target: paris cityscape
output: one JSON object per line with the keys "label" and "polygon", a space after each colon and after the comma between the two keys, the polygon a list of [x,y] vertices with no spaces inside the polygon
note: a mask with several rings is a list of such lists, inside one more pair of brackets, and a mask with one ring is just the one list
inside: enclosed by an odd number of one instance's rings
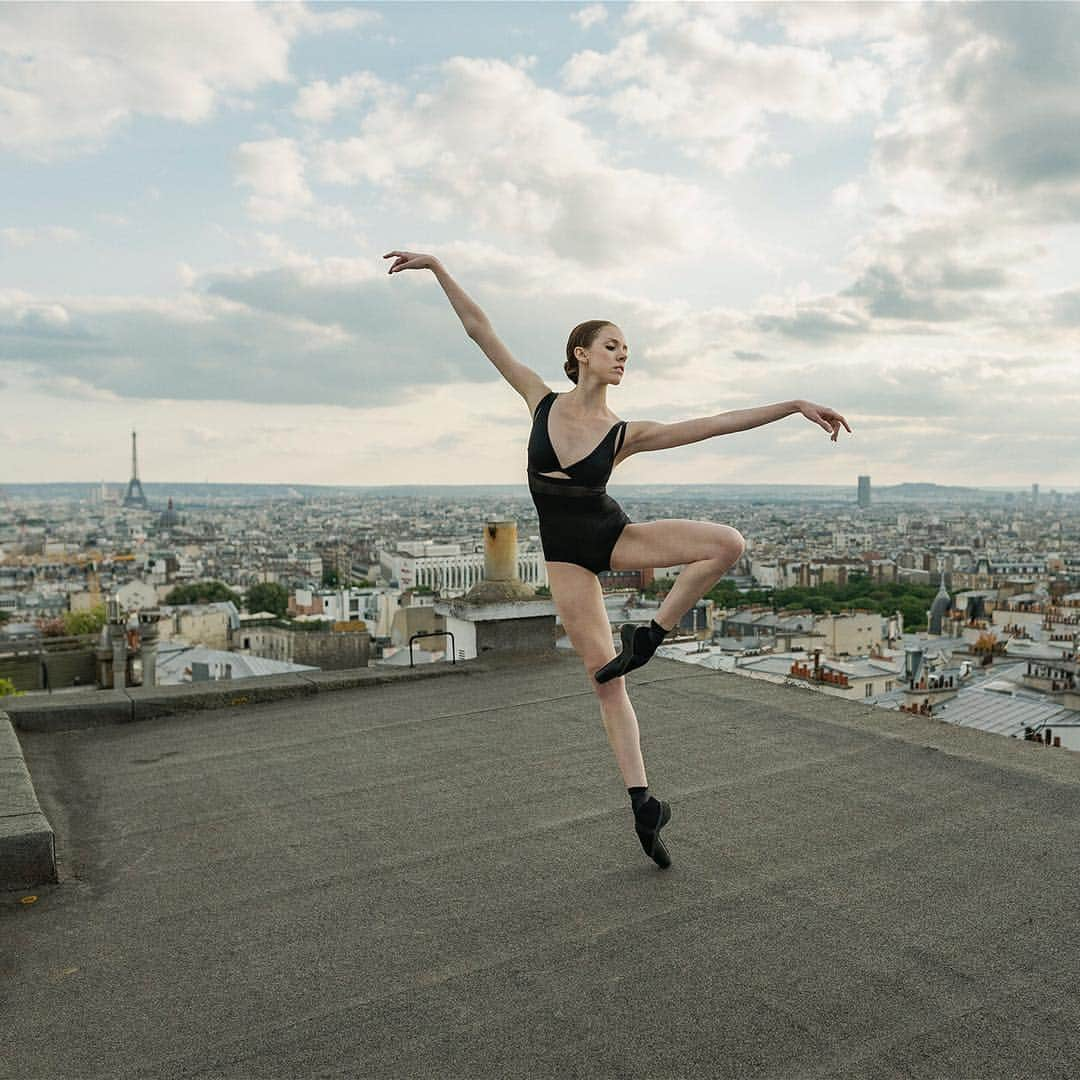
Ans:
{"label": "paris cityscape", "polygon": [[[493,486],[470,489],[327,488],[283,485],[144,484],[139,472],[136,432],[131,432],[132,468],[127,484],[7,485],[0,496],[0,672],[10,690],[33,695],[116,685],[102,660],[110,600],[131,644],[124,680],[129,687],[449,659],[448,638],[435,636],[455,620],[438,605],[467,595],[485,576],[484,528],[490,521],[514,524],[516,578],[537,597],[550,597],[534,510],[525,492]],[[879,492],[862,476],[853,487],[625,487],[620,495],[635,520],[682,517],[729,522],[749,538],[746,553],[661,647],[661,655],[754,678],[792,681],[892,709],[907,709],[975,725],[988,722],[978,706],[988,692],[1008,697],[1013,719],[1005,726],[995,712],[993,729],[1029,738],[1049,729],[1058,745],[1079,750],[1071,654],[1080,633],[1080,491],[961,489],[929,484],[903,485]],[[613,625],[654,609],[682,566],[599,574]],[[139,616],[153,610],[158,632],[154,678],[141,669]],[[556,626],[554,646],[570,649],[565,634]],[[459,646],[457,660],[477,654]]]}

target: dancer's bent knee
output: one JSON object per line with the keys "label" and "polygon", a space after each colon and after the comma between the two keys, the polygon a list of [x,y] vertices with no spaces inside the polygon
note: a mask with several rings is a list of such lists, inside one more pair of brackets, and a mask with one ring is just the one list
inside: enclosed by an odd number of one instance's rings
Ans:
{"label": "dancer's bent knee", "polygon": [[602,704],[627,696],[625,676],[621,676],[604,683],[597,682],[593,674],[596,669],[590,668],[586,665],[592,687],[594,692]]}

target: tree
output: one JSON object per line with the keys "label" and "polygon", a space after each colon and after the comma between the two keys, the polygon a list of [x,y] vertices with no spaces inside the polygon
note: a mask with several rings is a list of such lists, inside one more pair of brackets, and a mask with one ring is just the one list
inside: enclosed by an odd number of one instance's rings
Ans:
{"label": "tree", "polygon": [[280,617],[285,616],[288,604],[288,594],[284,587],[276,583],[260,583],[250,587],[247,592],[246,601],[248,612],[253,614],[262,611],[268,611]]}
{"label": "tree", "polygon": [[63,612],[62,617],[65,632],[69,635],[80,635],[97,634],[106,623],[106,610],[104,605],[100,605],[88,610]]}
{"label": "tree", "polygon": [[239,611],[241,604],[241,597],[219,581],[209,580],[174,587],[167,595],[164,601],[166,605],[193,604],[203,604],[217,602],[232,601]]}

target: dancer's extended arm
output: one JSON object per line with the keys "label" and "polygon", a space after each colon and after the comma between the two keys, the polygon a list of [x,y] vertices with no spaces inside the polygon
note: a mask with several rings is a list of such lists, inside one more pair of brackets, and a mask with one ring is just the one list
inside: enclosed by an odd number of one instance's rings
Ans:
{"label": "dancer's extended arm", "polygon": [[385,258],[396,257],[396,261],[390,267],[388,274],[409,269],[431,269],[446,293],[470,338],[476,330],[488,323],[487,317],[483,311],[450,276],[437,258],[428,254],[399,251],[393,251],[383,256]]}
{"label": "dancer's extended arm", "polygon": [[832,441],[836,441],[841,423],[851,433],[846,420],[836,410],[800,399],[765,406],[728,412],[671,424],[647,421],[633,422],[627,426],[626,444],[633,447],[633,452],[652,451],[672,448],[697,442],[712,437],[751,429],[774,421],[794,413],[800,413],[830,432]]}
{"label": "dancer's extended arm", "polygon": [[431,255],[394,251],[383,257],[397,256],[397,260],[390,268],[390,273],[405,269],[431,269],[440,283],[470,338],[478,344],[500,373],[530,406],[549,389],[537,373],[514,357],[498,336],[483,310],[473,301],[449,274],[438,259]]}

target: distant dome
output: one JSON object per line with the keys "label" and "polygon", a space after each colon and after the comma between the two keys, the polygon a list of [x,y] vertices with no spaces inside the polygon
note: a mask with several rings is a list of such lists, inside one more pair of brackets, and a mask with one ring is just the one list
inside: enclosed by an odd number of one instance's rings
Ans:
{"label": "distant dome", "polygon": [[938,591],[933,601],[929,614],[928,629],[931,634],[938,635],[942,633],[943,620],[947,615],[952,606],[950,597],[944,585],[944,573]]}
{"label": "distant dome", "polygon": [[173,499],[170,497],[168,501],[167,509],[160,514],[158,525],[163,528],[170,528],[178,525],[180,520],[178,514],[174,508]]}

